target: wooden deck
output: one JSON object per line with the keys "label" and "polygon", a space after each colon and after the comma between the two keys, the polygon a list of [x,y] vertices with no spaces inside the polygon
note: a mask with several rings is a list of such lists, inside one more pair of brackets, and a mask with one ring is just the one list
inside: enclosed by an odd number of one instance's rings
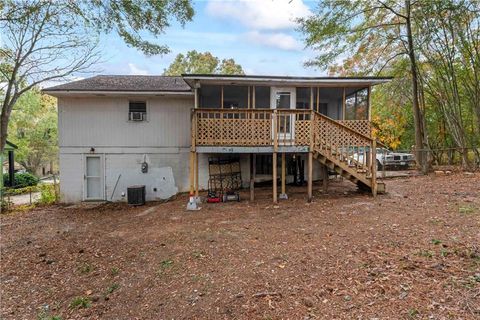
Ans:
{"label": "wooden deck", "polygon": [[[277,153],[282,153],[282,168],[285,154],[290,146],[293,153],[297,150],[303,150],[308,153],[309,199],[311,199],[312,162],[315,157],[324,167],[336,172],[354,183],[362,185],[370,189],[375,196],[377,191],[376,174],[376,142],[371,135],[371,126],[369,120],[347,120],[337,121],[312,110],[253,109],[194,109],[192,115],[192,150],[191,167],[198,161],[197,153],[221,149],[225,149],[234,152],[236,148],[245,148],[255,154],[255,148],[272,151],[273,156],[273,175],[276,182],[277,170]],[[274,202],[276,202],[276,183],[273,183]],[[198,195],[198,186],[194,187],[192,181],[192,188]],[[196,180],[191,175],[191,181]],[[284,173],[282,169],[282,181]]]}

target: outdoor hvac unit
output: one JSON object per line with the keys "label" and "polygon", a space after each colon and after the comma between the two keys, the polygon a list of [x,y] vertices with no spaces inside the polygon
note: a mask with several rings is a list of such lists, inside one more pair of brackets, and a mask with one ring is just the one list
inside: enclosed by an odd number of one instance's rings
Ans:
{"label": "outdoor hvac unit", "polygon": [[145,203],[145,194],[146,190],[144,185],[138,185],[134,186],[131,186],[127,188],[127,198],[128,204],[137,206],[140,205],[144,205]]}

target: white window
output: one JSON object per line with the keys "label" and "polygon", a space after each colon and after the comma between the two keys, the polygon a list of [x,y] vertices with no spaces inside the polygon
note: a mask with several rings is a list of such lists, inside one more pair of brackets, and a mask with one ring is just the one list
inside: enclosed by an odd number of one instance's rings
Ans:
{"label": "white window", "polygon": [[147,114],[146,101],[130,101],[129,104],[129,121],[146,121],[147,119]]}

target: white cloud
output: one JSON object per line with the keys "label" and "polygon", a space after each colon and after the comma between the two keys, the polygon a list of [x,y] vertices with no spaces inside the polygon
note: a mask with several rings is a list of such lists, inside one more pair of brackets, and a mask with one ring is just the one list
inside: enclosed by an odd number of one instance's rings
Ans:
{"label": "white cloud", "polygon": [[149,74],[148,70],[142,69],[138,67],[134,64],[132,63],[128,63],[129,70],[129,74],[132,75],[147,75]]}
{"label": "white cloud", "polygon": [[261,33],[257,31],[252,31],[245,34],[248,41],[258,44],[267,46],[277,48],[284,50],[295,50],[293,51],[302,50],[301,45],[293,36],[283,33]]}
{"label": "white cloud", "polygon": [[260,30],[274,30],[291,29],[295,27],[295,18],[308,16],[312,14],[310,10],[302,0],[263,0],[259,1],[249,0],[225,1],[220,1],[210,0],[206,6],[207,13],[214,17],[226,19],[232,19],[237,21],[251,29]]}

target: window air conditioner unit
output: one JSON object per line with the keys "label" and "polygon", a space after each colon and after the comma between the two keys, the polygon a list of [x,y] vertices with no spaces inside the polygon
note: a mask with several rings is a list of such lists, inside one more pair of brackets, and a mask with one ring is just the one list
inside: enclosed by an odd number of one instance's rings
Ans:
{"label": "window air conditioner unit", "polygon": [[143,121],[144,119],[144,113],[142,112],[130,112],[130,120],[133,121]]}

